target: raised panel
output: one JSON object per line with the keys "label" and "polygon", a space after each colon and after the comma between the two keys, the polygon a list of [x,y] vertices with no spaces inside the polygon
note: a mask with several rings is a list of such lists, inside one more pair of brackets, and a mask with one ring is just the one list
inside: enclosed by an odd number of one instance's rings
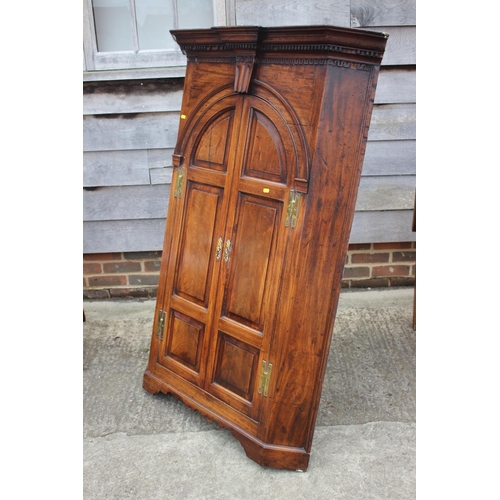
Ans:
{"label": "raised panel", "polygon": [[223,313],[234,320],[239,321],[258,330],[262,330],[264,322],[264,300],[273,244],[276,231],[276,221],[279,220],[280,204],[273,200],[267,200],[247,195],[240,194],[236,221],[237,231],[234,238],[231,258],[232,262],[225,307]]}
{"label": "raised panel", "polygon": [[175,286],[175,293],[199,305],[208,306],[209,287],[213,268],[210,263],[213,259],[213,250],[215,238],[215,229],[217,214],[222,192],[219,188],[193,183],[188,183],[186,209],[180,250],[179,255],[178,269]]}
{"label": "raised panel", "polygon": [[201,134],[194,155],[194,164],[200,166],[217,170],[227,171],[227,163],[229,136],[232,126],[234,110],[231,110],[220,115],[210,122],[209,124]]}
{"label": "raised panel", "polygon": [[166,348],[165,357],[170,357],[177,362],[198,373],[200,369],[201,352],[203,343],[204,328],[203,324],[177,311],[171,310],[169,330],[170,334]]}
{"label": "raised panel", "polygon": [[217,355],[217,360],[214,375],[214,383],[223,387],[227,390],[250,403],[252,400],[258,363],[259,350],[252,346],[242,342],[219,331]]}
{"label": "raised panel", "polygon": [[285,161],[286,162],[283,144],[278,131],[276,127],[270,119],[263,113],[253,108],[250,112],[249,141],[243,167],[243,175],[282,183],[286,181]]}

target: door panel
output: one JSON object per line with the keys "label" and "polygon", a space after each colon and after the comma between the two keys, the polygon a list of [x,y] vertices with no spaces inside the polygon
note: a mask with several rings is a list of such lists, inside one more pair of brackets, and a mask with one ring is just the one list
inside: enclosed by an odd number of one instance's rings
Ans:
{"label": "door panel", "polygon": [[205,325],[177,311],[171,310],[171,324],[169,325],[171,333],[166,351],[166,355],[171,357],[177,362],[182,364],[197,374],[199,374],[202,348]]}
{"label": "door panel", "polygon": [[253,394],[252,388],[254,385],[257,368],[259,350],[251,345],[242,342],[224,333],[219,331],[217,354],[217,359],[214,378],[214,383],[222,386],[232,393],[249,402],[251,402]]}
{"label": "door panel", "polygon": [[217,237],[214,230],[217,218],[217,212],[221,202],[222,190],[214,187],[193,183],[189,183],[187,191],[186,211],[179,255],[175,285],[175,293],[184,298],[204,307],[208,305],[211,278],[213,270],[213,252],[214,242]]}
{"label": "door panel", "polygon": [[240,195],[237,211],[237,230],[234,235],[231,269],[225,302],[222,314],[253,328],[261,332],[263,327],[264,319],[263,301],[269,276],[268,270],[274,241],[276,221],[280,218],[280,207],[277,202],[242,194]]}
{"label": "door panel", "polygon": [[206,126],[200,135],[193,157],[193,164],[199,166],[216,170],[227,171],[227,166],[228,150],[230,142],[228,139],[232,127],[235,108],[232,108],[222,113],[215,116]]}
{"label": "door panel", "polygon": [[243,175],[255,177],[281,183],[286,181],[285,151],[283,149],[283,144],[276,127],[270,119],[261,111],[251,107],[250,111],[248,137],[249,141],[247,147],[246,156],[243,168]]}

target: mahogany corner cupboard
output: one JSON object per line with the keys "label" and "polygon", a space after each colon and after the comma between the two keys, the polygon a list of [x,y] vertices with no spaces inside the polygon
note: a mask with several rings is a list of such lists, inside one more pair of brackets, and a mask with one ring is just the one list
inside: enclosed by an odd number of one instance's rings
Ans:
{"label": "mahogany corner cupboard", "polygon": [[330,26],[264,27],[235,26],[170,32],[188,58],[178,136],[173,158],[174,173],[169,204],[149,361],[142,384],[148,393],[171,393],[200,414],[231,430],[250,458],[263,466],[303,471],[307,469],[356,200],[379,69],[388,34]]}

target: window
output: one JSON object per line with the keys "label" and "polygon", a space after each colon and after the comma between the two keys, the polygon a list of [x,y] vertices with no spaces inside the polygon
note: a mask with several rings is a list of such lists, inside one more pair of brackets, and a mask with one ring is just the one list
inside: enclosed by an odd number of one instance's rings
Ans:
{"label": "window", "polygon": [[170,29],[201,28],[230,24],[227,11],[234,0],[84,0],[84,71],[129,70],[151,68],[163,68],[185,66],[185,58],[169,33]]}

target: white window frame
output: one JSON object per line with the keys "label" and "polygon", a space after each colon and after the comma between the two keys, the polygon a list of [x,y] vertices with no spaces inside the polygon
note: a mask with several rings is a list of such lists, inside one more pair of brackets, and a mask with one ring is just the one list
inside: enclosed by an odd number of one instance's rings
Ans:
{"label": "white window frame", "polygon": [[[113,79],[156,77],[169,77],[185,76],[186,58],[179,49],[173,50],[160,49],[156,50],[148,50],[101,52],[97,51],[97,43],[92,4],[92,0],[83,0],[83,64],[84,80]],[[213,0],[214,8],[214,26],[235,25],[235,15],[234,0]],[[129,0],[131,4],[131,11],[135,13],[134,0]]]}

